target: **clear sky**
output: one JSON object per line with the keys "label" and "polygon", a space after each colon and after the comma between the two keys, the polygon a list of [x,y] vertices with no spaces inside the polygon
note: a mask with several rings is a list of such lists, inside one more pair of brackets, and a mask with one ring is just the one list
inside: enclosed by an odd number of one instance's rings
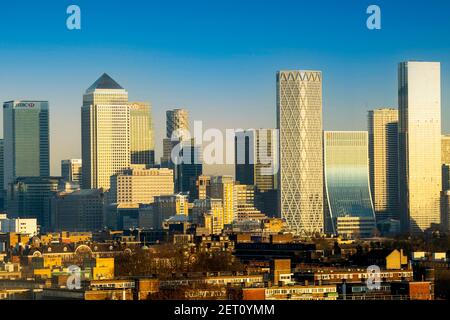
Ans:
{"label": "clear sky", "polygon": [[[50,101],[52,174],[60,174],[59,162],[64,158],[80,157],[80,110],[83,92],[105,71],[129,91],[131,100],[152,102],[158,158],[165,124],[165,109],[183,107],[190,111],[191,120],[204,120],[204,127],[227,128],[276,127],[275,99],[275,72],[281,69],[305,69],[322,70],[324,79],[324,130],[367,130],[367,109],[385,106],[397,106],[397,63],[406,60],[428,60],[442,62],[442,87],[443,131],[450,132],[450,0],[370,0],[291,1],[283,0],[193,0],[173,1],[131,0],[124,1],[104,0],[21,0],[23,1],[0,1],[0,102],[15,99],[37,99]],[[81,7],[82,30],[70,31],[66,28],[66,9],[72,3]],[[366,29],[366,9],[372,3],[381,7],[382,30]]]}

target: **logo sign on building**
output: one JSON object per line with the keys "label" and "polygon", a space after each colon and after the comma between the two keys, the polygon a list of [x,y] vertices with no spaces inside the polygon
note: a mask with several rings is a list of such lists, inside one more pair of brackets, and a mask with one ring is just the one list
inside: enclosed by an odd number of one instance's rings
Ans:
{"label": "logo sign on building", "polygon": [[37,105],[35,103],[31,102],[23,102],[19,103],[14,107],[19,108],[33,108]]}

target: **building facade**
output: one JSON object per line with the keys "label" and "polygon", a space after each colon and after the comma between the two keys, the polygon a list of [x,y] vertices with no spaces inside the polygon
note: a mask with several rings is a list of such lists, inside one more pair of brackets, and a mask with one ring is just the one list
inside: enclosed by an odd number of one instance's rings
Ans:
{"label": "building facade", "polygon": [[121,173],[116,174],[111,177],[110,202],[115,203],[121,208],[130,207],[138,208],[140,204],[150,204],[154,202],[154,197],[162,195],[170,195],[174,193],[173,170],[165,168],[160,169],[154,168],[146,169],[146,165],[131,165],[131,168],[123,170]]}
{"label": "building facade", "polygon": [[286,219],[287,225],[297,235],[310,235],[324,232],[323,209],[323,185],[322,110],[322,73],[318,71],[278,71],[277,76],[277,127],[279,131],[279,157],[280,161],[279,180],[279,206],[282,218]]}
{"label": "building facade", "polygon": [[217,199],[221,199],[223,204],[223,216],[222,223],[225,225],[230,224],[235,220],[236,207],[235,182],[232,176],[225,175],[223,176],[215,176],[211,177],[211,182],[208,193],[209,198]]}
{"label": "building facade", "polygon": [[80,159],[70,159],[66,160],[62,160],[61,163],[61,174],[63,179],[67,182],[69,182],[77,184],[81,186],[82,180],[82,160]]}
{"label": "building facade", "polygon": [[29,101],[20,100],[5,102],[3,106],[4,153],[4,189],[7,189],[8,185],[13,182],[16,177],[21,177],[25,176],[30,177],[49,176],[50,172],[49,157],[49,105],[48,101]]}
{"label": "building facade", "polygon": [[380,221],[391,219],[399,220],[398,195],[398,110],[391,108],[384,108],[369,111],[368,116],[369,149],[370,178],[372,197],[377,220]]}
{"label": "building facade", "polygon": [[83,97],[82,115],[81,119],[82,123],[82,133],[83,189],[109,189],[111,176],[129,167],[131,162],[130,141],[130,111],[128,99],[128,92],[122,88],[119,84],[106,74],[103,74],[91,87],[87,89]]}
{"label": "building facade", "polygon": [[86,189],[73,192],[60,192],[50,199],[50,222],[52,231],[86,232],[86,231],[95,232],[100,230],[103,228],[104,216],[105,195],[101,190],[95,189],[89,190]]}
{"label": "building facade", "polygon": [[325,188],[326,228],[327,232],[334,234],[339,234],[354,237],[369,237],[373,235],[376,227],[375,222],[375,215],[371,196],[369,178],[368,147],[368,133],[364,131],[326,131],[324,134],[324,154]]}
{"label": "building facade", "polygon": [[131,140],[130,146],[131,156],[131,164],[144,164],[148,167],[152,167],[154,164],[154,139],[153,124],[151,110],[151,106],[149,103],[141,102],[132,102],[130,105],[130,128],[131,132],[130,136]]}
{"label": "building facade", "polygon": [[7,211],[11,218],[33,218],[37,219],[37,223],[41,226],[41,230],[48,230],[50,227],[50,215],[48,203],[50,198],[57,193],[63,181],[63,179],[59,177],[17,177],[13,183],[11,183],[7,191]]}
{"label": "building facade", "polygon": [[440,62],[401,62],[398,69],[399,121],[399,190],[402,230],[411,233],[420,233],[441,223],[440,210],[440,194],[442,189],[441,148],[441,95]]}

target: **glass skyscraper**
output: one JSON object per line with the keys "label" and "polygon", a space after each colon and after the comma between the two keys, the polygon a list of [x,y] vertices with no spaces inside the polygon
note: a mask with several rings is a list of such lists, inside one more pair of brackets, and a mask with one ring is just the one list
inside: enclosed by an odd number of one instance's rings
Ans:
{"label": "glass skyscraper", "polygon": [[369,153],[370,175],[371,189],[377,221],[381,221],[391,219],[399,220],[398,197],[398,110],[393,108],[383,108],[369,111],[368,116],[369,146]]}
{"label": "glass skyscraper", "polygon": [[48,101],[10,101],[4,103],[3,108],[4,152],[4,189],[18,177],[30,177],[49,176],[50,172],[49,165],[49,105]]}
{"label": "glass skyscraper", "polygon": [[106,190],[110,188],[110,177],[129,167],[131,162],[130,141],[130,109],[128,99],[128,92],[107,74],[103,74],[91,87],[87,89],[83,97],[82,115],[81,119],[82,123],[82,189],[97,189],[102,188]]}
{"label": "glass skyscraper", "polygon": [[153,127],[151,111],[151,107],[149,103],[141,102],[132,102],[130,105],[130,119],[131,143],[130,147],[131,151],[131,164],[143,164],[151,168],[154,164],[154,146]]}
{"label": "glass skyscraper", "polygon": [[279,206],[282,218],[286,219],[288,227],[294,234],[307,236],[323,232],[323,166],[322,129],[322,73],[318,71],[278,71],[277,76],[277,127],[279,131],[279,151],[280,167],[278,189]]}
{"label": "glass skyscraper", "polygon": [[375,229],[375,215],[371,196],[369,180],[368,145],[368,133],[363,131],[350,131],[346,132],[336,131],[326,131],[324,134],[324,159],[326,223],[327,232],[335,234],[357,235],[364,237],[371,236]]}
{"label": "glass skyscraper", "polygon": [[401,62],[398,69],[399,124],[399,190],[402,231],[412,233],[421,233],[432,227],[436,227],[441,223],[440,204],[440,193],[442,189],[441,150],[441,89],[440,62]]}

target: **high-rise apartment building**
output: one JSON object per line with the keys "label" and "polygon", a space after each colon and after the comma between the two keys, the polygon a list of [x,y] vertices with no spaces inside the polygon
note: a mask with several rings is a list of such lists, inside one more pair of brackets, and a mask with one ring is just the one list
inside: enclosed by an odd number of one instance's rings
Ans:
{"label": "high-rise apartment building", "polygon": [[82,134],[83,188],[86,189],[110,189],[110,177],[115,174],[129,167],[131,162],[130,141],[130,110],[127,91],[120,86],[116,81],[106,74],[103,74],[92,86],[87,89],[83,97],[82,118]]}
{"label": "high-rise apartment building", "polygon": [[185,141],[190,139],[189,134],[189,115],[187,109],[175,109],[166,111],[166,136],[163,140],[163,155],[161,158],[161,165],[166,167],[173,168],[173,162],[171,158],[171,154],[174,147],[181,141]]}
{"label": "high-rise apartment building", "polygon": [[381,221],[391,219],[399,220],[398,193],[398,110],[393,108],[384,108],[368,111],[369,152],[370,176],[371,190],[377,221]]}
{"label": "high-rise apartment building", "polygon": [[130,145],[131,157],[131,164],[144,164],[151,168],[154,164],[154,146],[153,125],[151,111],[151,107],[149,103],[141,102],[132,102],[130,105],[130,129],[131,133],[130,135],[131,141]]}
{"label": "high-rise apartment building", "polygon": [[82,160],[80,159],[70,159],[66,160],[62,160],[61,163],[61,175],[63,179],[67,182],[75,183],[76,184],[81,185],[82,181]]}
{"label": "high-rise apartment building", "polygon": [[287,224],[291,231],[299,235],[310,235],[324,232],[323,209],[323,180],[322,115],[322,73],[318,71],[278,71],[277,76],[277,127],[279,131],[279,157],[280,161],[279,184],[279,206],[282,218],[286,219]]}
{"label": "high-rise apartment building", "polygon": [[189,138],[186,134],[186,132],[189,132],[189,117],[187,109],[174,109],[166,111],[166,137],[169,138],[173,137],[175,132],[176,136],[182,140],[185,140]]}
{"label": "high-rise apartment building", "polygon": [[368,133],[364,131],[326,131],[324,134],[324,159],[325,205],[326,228],[327,232],[334,234],[343,235],[350,237],[369,237],[373,235],[376,229],[375,220],[375,215],[371,196],[369,178],[368,141]]}
{"label": "high-rise apartment building", "polygon": [[110,202],[115,203],[121,208],[138,208],[140,204],[150,204],[154,202],[154,197],[162,195],[171,195],[174,193],[173,172],[171,169],[162,168],[162,169],[153,168],[147,169],[145,165],[131,165],[131,168],[123,170],[123,171],[111,177]]}
{"label": "high-rise apartment building", "polygon": [[399,191],[402,227],[403,231],[413,233],[420,233],[440,223],[440,193],[442,189],[441,162],[441,93],[440,62],[412,62],[400,62],[398,69],[399,123]]}
{"label": "high-rise apartment building", "polygon": [[13,183],[16,177],[30,177],[49,176],[50,172],[49,165],[49,105],[48,101],[28,101],[21,100],[5,102],[3,106],[4,153],[4,187],[6,190],[10,183]]}

